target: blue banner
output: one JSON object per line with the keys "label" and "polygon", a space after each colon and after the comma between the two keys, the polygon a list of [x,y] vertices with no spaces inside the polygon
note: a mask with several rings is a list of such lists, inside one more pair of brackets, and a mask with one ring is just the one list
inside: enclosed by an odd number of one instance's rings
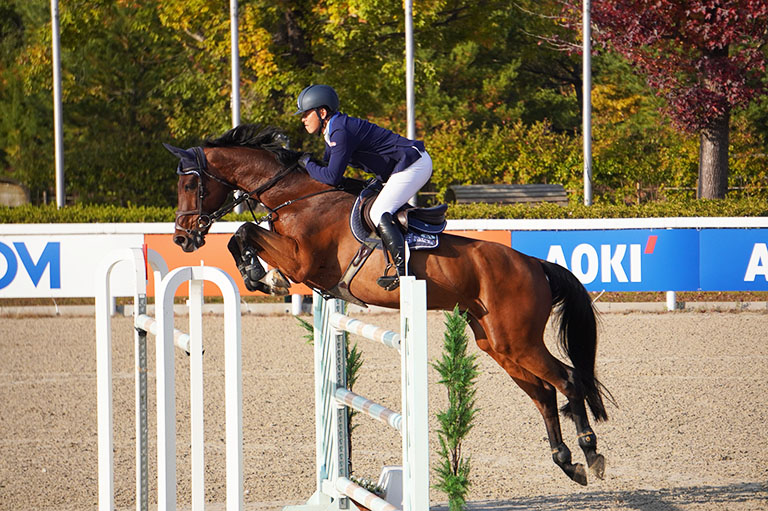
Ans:
{"label": "blue banner", "polygon": [[590,291],[768,291],[768,229],[631,229],[627,230],[517,231],[512,233],[512,248],[529,255],[552,261],[571,270]]}
{"label": "blue banner", "polygon": [[768,291],[768,229],[705,229],[700,232],[700,285],[702,290],[723,291]]}

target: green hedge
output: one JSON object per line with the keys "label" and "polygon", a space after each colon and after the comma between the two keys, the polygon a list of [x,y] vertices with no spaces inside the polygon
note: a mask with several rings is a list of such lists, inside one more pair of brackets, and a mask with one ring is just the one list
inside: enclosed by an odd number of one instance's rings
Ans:
{"label": "green hedge", "polygon": [[[124,207],[97,205],[73,205],[58,209],[55,205],[39,206],[26,205],[12,208],[0,207],[0,223],[135,223],[174,222],[175,216],[175,209],[171,207]],[[223,221],[247,221],[252,219],[250,212],[242,214],[230,214],[224,217]]]}
{"label": "green hedge", "polygon": [[768,202],[759,198],[747,197],[747,198],[715,200],[680,199],[672,201],[643,203],[638,205],[610,204],[596,204],[589,206],[573,202],[565,207],[550,203],[539,203],[535,205],[518,204],[512,205],[488,204],[477,203],[471,204],[452,204],[449,209],[449,218],[460,219],[493,218],[500,219],[556,219],[579,218],[640,218],[663,217],[753,217],[768,216]]}
{"label": "green hedge", "polygon": [[[574,203],[567,206],[560,206],[550,203],[505,205],[476,203],[472,204],[451,204],[448,210],[448,217],[452,219],[556,219],[579,218],[639,218],[662,217],[753,217],[768,216],[768,202],[761,199],[749,198],[710,200],[681,199],[673,201],[644,203],[639,205],[596,204],[591,206]],[[157,207],[132,207],[76,205],[58,209],[54,205],[42,206],[25,205],[13,208],[0,207],[0,223],[115,223],[174,222],[174,209]],[[224,221],[248,221],[252,219],[249,212],[241,214],[231,214],[224,217]]]}

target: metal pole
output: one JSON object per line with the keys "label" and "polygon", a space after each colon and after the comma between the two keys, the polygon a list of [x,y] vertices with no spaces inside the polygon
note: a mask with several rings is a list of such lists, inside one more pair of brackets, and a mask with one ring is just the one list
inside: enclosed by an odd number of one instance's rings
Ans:
{"label": "metal pole", "polygon": [[[147,331],[135,328],[135,360],[136,368],[135,372],[136,438],[136,488],[137,496],[136,511],[148,511],[148,495],[149,489],[148,472],[148,398]],[[138,316],[147,314],[147,300],[146,289],[139,289],[135,298],[133,319],[135,324]]]}
{"label": "metal pole", "polygon": [[239,53],[238,8],[238,4],[237,0],[230,0],[231,43],[231,80],[232,84],[231,99],[232,121],[232,128],[237,127],[240,123],[240,92],[239,88],[240,82]]}
{"label": "metal pole", "polygon": [[[237,0],[230,0],[231,47],[231,97],[232,127],[235,128],[240,124],[240,78],[239,55],[239,40],[238,17],[238,4]],[[239,214],[245,212],[245,205],[241,203],[235,208],[235,212]],[[237,196],[241,192],[235,192]]]}
{"label": "metal pole", "polygon": [[592,205],[592,174],[591,121],[591,38],[590,15],[590,0],[583,0],[583,57],[582,61],[583,67],[583,140],[584,178],[584,205]]}
{"label": "metal pole", "polygon": [[[414,107],[415,103],[414,94],[414,69],[413,46],[413,19],[412,14],[413,0],[405,0],[404,4],[405,14],[405,56],[406,72],[406,98],[407,120],[407,138],[411,139],[415,139],[415,120]],[[409,205],[416,206],[418,202],[417,197],[418,194],[414,194],[408,201]]]}
{"label": "metal pole", "polygon": [[410,140],[415,138],[414,97],[414,70],[413,47],[413,25],[412,12],[413,0],[405,0],[405,28],[406,64],[406,95],[407,117],[407,136]]}
{"label": "metal pole", "polygon": [[51,0],[52,36],[52,55],[53,77],[54,111],[55,166],[55,178],[57,207],[61,209],[65,204],[64,170],[63,155],[62,111],[61,75],[59,27],[59,17],[58,0]]}

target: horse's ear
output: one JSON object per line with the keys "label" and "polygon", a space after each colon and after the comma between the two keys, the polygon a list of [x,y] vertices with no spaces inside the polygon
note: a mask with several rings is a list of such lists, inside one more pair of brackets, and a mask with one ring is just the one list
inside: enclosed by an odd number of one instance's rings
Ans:
{"label": "horse's ear", "polygon": [[171,145],[163,142],[163,146],[172,154],[179,158],[179,159],[192,157],[193,160],[195,156],[188,151]]}

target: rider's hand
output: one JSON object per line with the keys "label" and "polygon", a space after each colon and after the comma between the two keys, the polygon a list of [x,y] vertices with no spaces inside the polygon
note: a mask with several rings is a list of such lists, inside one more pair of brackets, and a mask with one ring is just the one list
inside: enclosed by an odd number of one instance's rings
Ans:
{"label": "rider's hand", "polygon": [[306,165],[307,163],[310,159],[310,154],[306,153],[299,158],[298,163],[301,167],[306,169]]}

